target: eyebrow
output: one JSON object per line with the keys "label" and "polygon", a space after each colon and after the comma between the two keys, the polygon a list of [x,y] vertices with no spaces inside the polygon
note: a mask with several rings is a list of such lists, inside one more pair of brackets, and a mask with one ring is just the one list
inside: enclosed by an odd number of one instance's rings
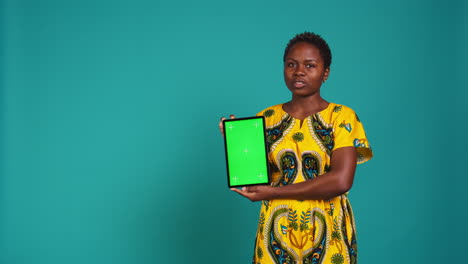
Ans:
{"label": "eyebrow", "polygon": [[[305,62],[310,62],[315,61],[313,62],[318,62],[318,60],[314,59],[307,59],[309,60],[305,60]],[[292,58],[287,57],[286,60],[289,60],[298,61]]]}

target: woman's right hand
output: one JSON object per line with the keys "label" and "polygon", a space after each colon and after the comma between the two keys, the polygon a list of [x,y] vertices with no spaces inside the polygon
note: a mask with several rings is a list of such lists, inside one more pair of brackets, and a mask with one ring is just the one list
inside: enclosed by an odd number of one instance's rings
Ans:
{"label": "woman's right hand", "polygon": [[[219,123],[219,128],[222,135],[224,135],[224,133],[223,120],[227,119],[224,117],[222,117]],[[232,119],[236,118],[232,113],[230,116],[230,119]]]}

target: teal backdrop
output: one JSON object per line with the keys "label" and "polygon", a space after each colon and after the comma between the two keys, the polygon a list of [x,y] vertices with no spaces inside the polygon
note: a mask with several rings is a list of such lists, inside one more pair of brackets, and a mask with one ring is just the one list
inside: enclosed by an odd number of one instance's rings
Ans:
{"label": "teal backdrop", "polygon": [[403,0],[385,1],[190,1],[2,0],[0,8],[0,105],[0,264],[59,264],[247,263],[251,260],[259,206],[237,195],[227,188],[223,142],[217,126],[220,117],[233,113],[240,117],[250,116],[267,107],[291,99],[282,79],[282,54],[287,41],[297,33],[310,30],[321,34],[330,44],[333,54],[330,79],[321,89],[326,100],[347,105],[356,110],[364,124],[375,154],[373,160],[358,167],[354,185],[350,195],[357,221],[360,263],[464,263],[467,257],[466,198],[467,131],[468,5],[466,1]]}

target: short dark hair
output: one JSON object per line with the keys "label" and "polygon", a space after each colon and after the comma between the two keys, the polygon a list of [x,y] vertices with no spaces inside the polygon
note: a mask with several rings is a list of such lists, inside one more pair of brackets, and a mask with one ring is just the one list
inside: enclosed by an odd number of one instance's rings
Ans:
{"label": "short dark hair", "polygon": [[325,69],[330,67],[332,59],[331,51],[328,45],[324,39],[319,35],[314,33],[308,32],[303,32],[305,33],[298,34],[293,38],[289,41],[285,49],[283,58],[283,62],[286,61],[287,54],[294,45],[300,42],[305,42],[315,46],[318,49],[323,60]]}

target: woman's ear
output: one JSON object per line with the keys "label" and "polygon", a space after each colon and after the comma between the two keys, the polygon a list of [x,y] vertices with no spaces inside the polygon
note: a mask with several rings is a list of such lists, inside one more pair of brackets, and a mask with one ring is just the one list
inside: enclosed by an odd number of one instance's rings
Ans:
{"label": "woman's ear", "polygon": [[323,78],[323,83],[328,79],[330,71],[330,67],[328,67],[327,69],[326,67]]}

